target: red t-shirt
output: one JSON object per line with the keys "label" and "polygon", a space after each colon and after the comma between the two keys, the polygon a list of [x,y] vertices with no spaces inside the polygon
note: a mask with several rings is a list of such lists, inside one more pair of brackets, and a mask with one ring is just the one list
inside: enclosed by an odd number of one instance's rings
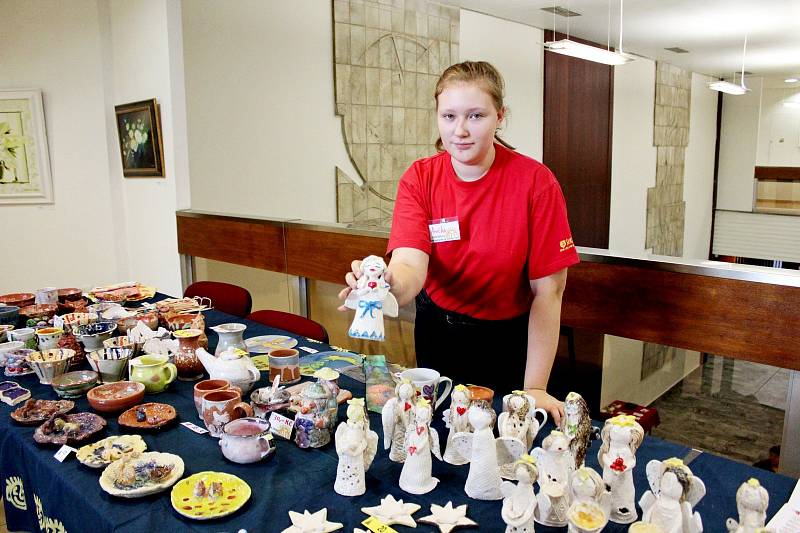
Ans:
{"label": "red t-shirt", "polygon": [[[496,157],[487,174],[477,181],[464,182],[455,174],[449,153],[445,152],[414,162],[402,177],[398,189],[387,253],[399,247],[415,248],[429,254],[429,267],[424,287],[432,300],[442,308],[481,319],[495,320],[512,318],[529,311],[532,299],[529,281],[550,275],[579,262],[569,228],[564,198],[556,178],[545,165],[495,143]],[[428,221],[458,217],[461,240],[432,243]]]}

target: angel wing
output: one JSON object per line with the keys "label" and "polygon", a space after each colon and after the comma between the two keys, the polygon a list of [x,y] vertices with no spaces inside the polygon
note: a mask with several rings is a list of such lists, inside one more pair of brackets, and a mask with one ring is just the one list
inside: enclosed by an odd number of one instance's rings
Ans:
{"label": "angel wing", "polygon": [[391,397],[383,407],[381,413],[384,438],[384,449],[389,449],[391,446],[395,428],[396,420],[395,413],[398,401],[399,401],[397,397]]}
{"label": "angel wing", "polygon": [[703,481],[699,478],[693,475],[690,480],[689,489],[686,494],[685,499],[691,506],[692,509],[706,494],[706,488]]}
{"label": "angel wing", "polygon": [[505,394],[507,395],[503,396],[502,403],[502,411],[507,413],[508,409],[508,402],[512,394]]}
{"label": "angel wing", "polygon": [[518,439],[509,437],[499,437],[495,439],[497,458],[497,464],[500,466],[514,462],[526,452],[526,445]]}
{"label": "angel wing", "polygon": [[546,453],[544,449],[540,447],[536,447],[530,451],[530,455],[535,459],[539,469],[541,469],[545,461]]}
{"label": "angel wing", "polygon": [[442,419],[445,423],[445,427],[449,429],[450,428],[452,427],[450,420],[450,409],[448,408],[443,411],[442,415]]}
{"label": "angel wing", "polygon": [[649,513],[650,510],[656,501],[655,495],[652,491],[648,490],[642,496],[639,501],[639,504],[643,512],[642,516],[643,520],[647,520],[650,518]]}
{"label": "angel wing", "polygon": [[358,306],[358,303],[360,299],[360,295],[356,291],[352,290],[351,291],[346,298],[345,303],[344,301],[344,306],[350,309],[357,310]]}
{"label": "angel wing", "polygon": [[692,504],[687,501],[681,503],[682,527],[682,531],[686,533],[699,533],[703,531],[702,520],[698,512],[692,512]]}
{"label": "angel wing", "polygon": [[[497,425],[498,431],[502,437],[503,428],[505,423],[509,416],[508,412],[504,410],[504,411],[499,414],[497,420]],[[505,404],[505,400],[504,398],[504,402]]]}
{"label": "angel wing", "polygon": [[[366,448],[364,452],[364,470],[367,471],[370,467],[372,463],[377,452],[379,438],[376,432],[369,429],[366,433],[367,444]],[[337,431],[337,438],[338,436],[338,429]]]}
{"label": "angel wing", "polygon": [[456,451],[464,458],[469,459],[472,457],[473,432],[457,432],[452,438],[451,445],[455,446]]}
{"label": "angel wing", "polygon": [[513,493],[516,486],[515,484],[509,481],[501,481],[500,489],[504,499],[510,497]]}
{"label": "angel wing", "polygon": [[653,494],[658,494],[659,492],[661,479],[663,470],[661,461],[655,460],[656,459],[649,461],[646,467],[646,476],[648,480],[650,488]]}
{"label": "angel wing", "polygon": [[335,441],[335,446],[337,454],[342,454],[342,447],[344,446],[345,442],[344,429],[345,431],[346,422],[341,422],[336,429],[334,443]]}
{"label": "angel wing", "polygon": [[385,316],[393,317],[397,317],[399,313],[399,307],[398,302],[396,298],[391,292],[387,292],[385,297],[383,301],[383,312]]}
{"label": "angel wing", "polygon": [[441,462],[442,458],[438,433],[433,427],[429,427],[429,435],[432,452]]}

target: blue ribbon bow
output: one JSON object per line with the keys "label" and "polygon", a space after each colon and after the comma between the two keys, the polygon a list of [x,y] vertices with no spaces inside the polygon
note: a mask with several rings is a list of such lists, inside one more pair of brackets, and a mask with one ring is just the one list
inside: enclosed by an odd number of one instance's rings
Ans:
{"label": "blue ribbon bow", "polygon": [[369,313],[371,318],[375,318],[374,311],[382,309],[382,302],[378,301],[370,301],[360,300],[358,307],[363,309],[362,313],[360,318],[364,318],[369,311]]}

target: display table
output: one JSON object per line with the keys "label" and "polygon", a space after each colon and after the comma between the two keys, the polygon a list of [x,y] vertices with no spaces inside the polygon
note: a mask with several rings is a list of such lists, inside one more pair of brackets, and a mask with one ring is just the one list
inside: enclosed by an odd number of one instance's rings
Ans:
{"label": "display table", "polygon": [[[101,471],[82,466],[72,454],[61,464],[53,456],[58,448],[38,446],[33,439],[34,428],[17,425],[7,416],[13,408],[0,404],[0,460],[7,527],[11,531],[67,531],[71,533],[117,531],[174,531],[179,530],[275,532],[290,526],[288,511],[315,511],[327,506],[329,520],[344,523],[342,531],[351,532],[367,517],[359,508],[377,505],[386,494],[423,506],[413,517],[419,518],[430,514],[430,504],[468,504],[468,516],[479,523],[479,531],[504,531],[505,526],[500,517],[501,501],[487,502],[469,499],[463,490],[469,466],[456,467],[433,459],[433,475],[442,481],[433,492],[419,496],[404,493],[397,485],[402,465],[389,461],[387,452],[380,449],[366,477],[367,493],[361,497],[347,498],[332,491],[338,462],[333,442],[321,449],[300,450],[294,443],[277,438],[277,453],[265,462],[246,465],[233,464],[222,457],[217,439],[195,433],[177,424],[157,433],[142,433],[149,450],[178,454],[185,460],[185,476],[207,470],[227,472],[244,479],[252,489],[252,498],[242,509],[228,517],[206,522],[187,520],[171,508],[169,491],[138,499],[123,499],[110,496],[101,489],[98,481]],[[795,480],[703,453],[689,465],[705,482],[709,493],[697,506],[707,532],[725,531],[725,518],[736,517],[735,492],[741,482],[755,476],[770,493],[769,518],[786,502],[794,486]],[[690,448],[647,436],[639,450],[634,475],[638,498],[648,489],[644,467],[650,459],[685,458]],[[177,409],[179,422],[190,421],[202,426],[192,401],[193,382],[175,382],[163,393],[145,396],[145,400],[171,404]],[[245,337],[288,333],[211,310],[205,313],[207,327],[228,322],[246,322]],[[58,399],[52,387],[39,385],[35,374],[14,379],[39,399]],[[364,385],[342,375],[340,385],[358,397],[364,397]],[[433,416],[443,449],[447,433],[440,415],[448,402]],[[115,416],[109,416],[106,436],[130,433],[119,429]],[[597,469],[598,441],[594,442],[587,456],[587,465]],[[330,347],[299,336],[299,345],[322,351]],[[371,426],[384,442],[379,414],[370,413]],[[92,411],[84,397],[77,400],[74,412]],[[549,421],[536,438],[537,446],[553,427]],[[627,526],[609,524],[605,531],[627,531]],[[25,502],[10,492],[21,484]],[[212,353],[217,334],[207,329]],[[510,391],[497,391],[495,409],[501,396]],[[558,530],[537,525],[537,532]],[[267,373],[256,386],[267,386]],[[416,530],[429,531],[432,527],[422,524]],[[344,419],[345,406],[340,406],[340,419]],[[402,526],[392,526],[399,531],[412,531]]]}

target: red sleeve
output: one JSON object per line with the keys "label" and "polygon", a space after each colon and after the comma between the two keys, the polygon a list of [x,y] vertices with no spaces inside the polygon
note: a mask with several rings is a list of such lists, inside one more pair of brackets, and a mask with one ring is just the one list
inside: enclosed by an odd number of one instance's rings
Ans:
{"label": "red sleeve", "polygon": [[568,222],[565,201],[559,184],[553,176],[552,182],[534,196],[531,208],[531,236],[528,257],[528,271],[529,279],[534,280],[548,276],[579,262],[579,258],[573,242]]}
{"label": "red sleeve", "polygon": [[414,163],[403,175],[399,184],[393,214],[393,218],[387,251],[387,255],[397,248],[404,247],[415,248],[429,255],[431,254],[431,244],[428,223],[430,216],[424,194],[423,178],[420,174],[420,163]]}

